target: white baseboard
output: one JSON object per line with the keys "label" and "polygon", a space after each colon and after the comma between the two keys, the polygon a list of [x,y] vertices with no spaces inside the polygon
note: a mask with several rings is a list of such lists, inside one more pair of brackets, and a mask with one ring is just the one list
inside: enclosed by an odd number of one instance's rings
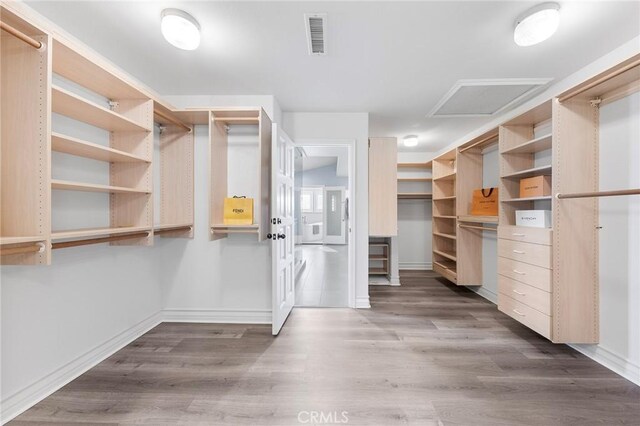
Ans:
{"label": "white baseboard", "polygon": [[402,270],[432,270],[433,268],[432,262],[399,262],[399,269]]}
{"label": "white baseboard", "polygon": [[158,312],[89,351],[18,392],[2,400],[0,414],[0,423],[3,424],[9,421],[39,402],[110,356],[147,332],[162,322],[162,314]]}
{"label": "white baseboard", "polygon": [[489,290],[484,287],[480,287],[476,289],[474,288],[469,288],[473,291],[484,298],[497,305],[498,301],[498,297],[497,294]]}
{"label": "white baseboard", "polygon": [[163,312],[163,322],[181,322],[204,323],[225,323],[248,324],[271,324],[272,320],[272,315],[271,310],[213,309],[164,309]]}
{"label": "white baseboard", "polygon": [[366,309],[371,308],[371,306],[369,300],[369,296],[364,296],[366,297],[357,297],[356,300],[356,309]]}
{"label": "white baseboard", "polygon": [[614,372],[615,373],[640,386],[640,366],[629,360],[599,345],[575,345],[569,344],[569,346],[579,352]]}

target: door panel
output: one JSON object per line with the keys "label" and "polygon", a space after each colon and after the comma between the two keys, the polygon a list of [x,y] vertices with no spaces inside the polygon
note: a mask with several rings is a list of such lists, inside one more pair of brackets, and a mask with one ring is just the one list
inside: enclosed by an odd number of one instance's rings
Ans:
{"label": "door panel", "polygon": [[324,244],[346,244],[346,200],[344,187],[324,187],[324,207],[323,211],[324,221]]}
{"label": "door panel", "polygon": [[277,335],[280,331],[293,307],[295,299],[294,271],[294,146],[290,138],[279,128],[277,124],[273,124],[272,135],[273,139],[272,144],[272,209],[273,215],[271,222],[272,250],[272,334]]}

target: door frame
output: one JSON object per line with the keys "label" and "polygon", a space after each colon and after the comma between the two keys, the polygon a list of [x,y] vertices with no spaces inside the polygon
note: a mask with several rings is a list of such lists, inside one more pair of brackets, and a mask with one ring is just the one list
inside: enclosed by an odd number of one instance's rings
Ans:
{"label": "door frame", "polygon": [[348,237],[348,306],[351,308],[356,308],[356,261],[357,229],[356,224],[357,220],[356,185],[356,139],[317,139],[300,138],[293,140],[296,147],[346,147],[348,152],[348,180],[349,202],[349,219],[347,232],[349,233]]}

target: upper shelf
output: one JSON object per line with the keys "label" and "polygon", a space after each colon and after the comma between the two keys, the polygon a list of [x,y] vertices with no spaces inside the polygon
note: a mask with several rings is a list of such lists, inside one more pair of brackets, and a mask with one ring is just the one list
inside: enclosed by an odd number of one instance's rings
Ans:
{"label": "upper shelf", "polygon": [[397,196],[398,199],[430,199],[432,198],[432,194],[430,193],[398,193]]}
{"label": "upper shelf", "polygon": [[537,175],[541,175],[550,174],[552,170],[552,165],[543,166],[531,168],[508,174],[501,176],[503,178],[524,178],[533,176]]}
{"label": "upper shelf", "polygon": [[48,238],[41,236],[6,236],[4,237],[0,237],[0,245],[20,244],[24,243],[39,242],[43,242]]}
{"label": "upper shelf", "polygon": [[421,163],[418,162],[410,163],[398,163],[397,166],[399,168],[420,168],[431,169],[432,165],[431,161],[427,162]]}
{"label": "upper shelf", "polygon": [[398,178],[397,181],[400,182],[428,182],[432,181],[432,178]]}
{"label": "upper shelf", "polygon": [[103,96],[113,100],[122,99],[148,99],[148,96],[131,84],[127,83],[124,79],[116,75],[117,73],[113,68],[102,59],[95,58],[92,60],[89,55],[85,52],[81,54],[68,46],[56,38],[54,38],[52,52],[52,62],[53,72],[90,90]]}
{"label": "upper shelf", "polygon": [[523,143],[514,147],[502,151],[502,154],[521,154],[534,153],[547,150],[552,148],[552,135],[548,134],[531,140]]}
{"label": "upper shelf", "polygon": [[151,161],[125,152],[64,135],[58,133],[52,132],[51,136],[52,150],[58,152],[69,154],[100,161],[111,162],[149,162]]}
{"label": "upper shelf", "polygon": [[479,216],[463,215],[458,216],[458,221],[462,222],[473,223],[498,224],[498,216]]}
{"label": "upper shelf", "polygon": [[52,111],[103,129],[111,131],[151,131],[151,129],[145,127],[119,114],[70,92],[55,85],[52,85]]}
{"label": "upper shelf", "polygon": [[71,190],[89,192],[116,193],[148,194],[152,192],[148,190],[114,186],[94,184],[76,182],[53,179],[51,181],[52,189],[67,190]]}
{"label": "upper shelf", "polygon": [[454,180],[456,176],[456,171],[454,171],[445,175],[433,178],[433,180],[443,181]]}
{"label": "upper shelf", "polygon": [[141,226],[131,226],[129,227],[105,228],[92,228],[71,230],[57,231],[52,232],[51,237],[52,241],[54,241],[72,238],[96,237],[101,236],[117,235],[145,231],[151,231],[151,227]]}

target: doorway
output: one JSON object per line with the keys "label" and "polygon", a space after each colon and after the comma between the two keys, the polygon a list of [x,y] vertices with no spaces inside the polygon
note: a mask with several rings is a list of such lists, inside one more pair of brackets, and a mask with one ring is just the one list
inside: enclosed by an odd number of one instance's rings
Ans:
{"label": "doorway", "polygon": [[295,306],[304,307],[349,307],[351,295],[350,282],[350,230],[352,226],[350,215],[351,161],[351,148],[347,145],[298,145],[296,149],[295,168],[295,212],[294,216],[295,236],[295,265],[296,269]]}

